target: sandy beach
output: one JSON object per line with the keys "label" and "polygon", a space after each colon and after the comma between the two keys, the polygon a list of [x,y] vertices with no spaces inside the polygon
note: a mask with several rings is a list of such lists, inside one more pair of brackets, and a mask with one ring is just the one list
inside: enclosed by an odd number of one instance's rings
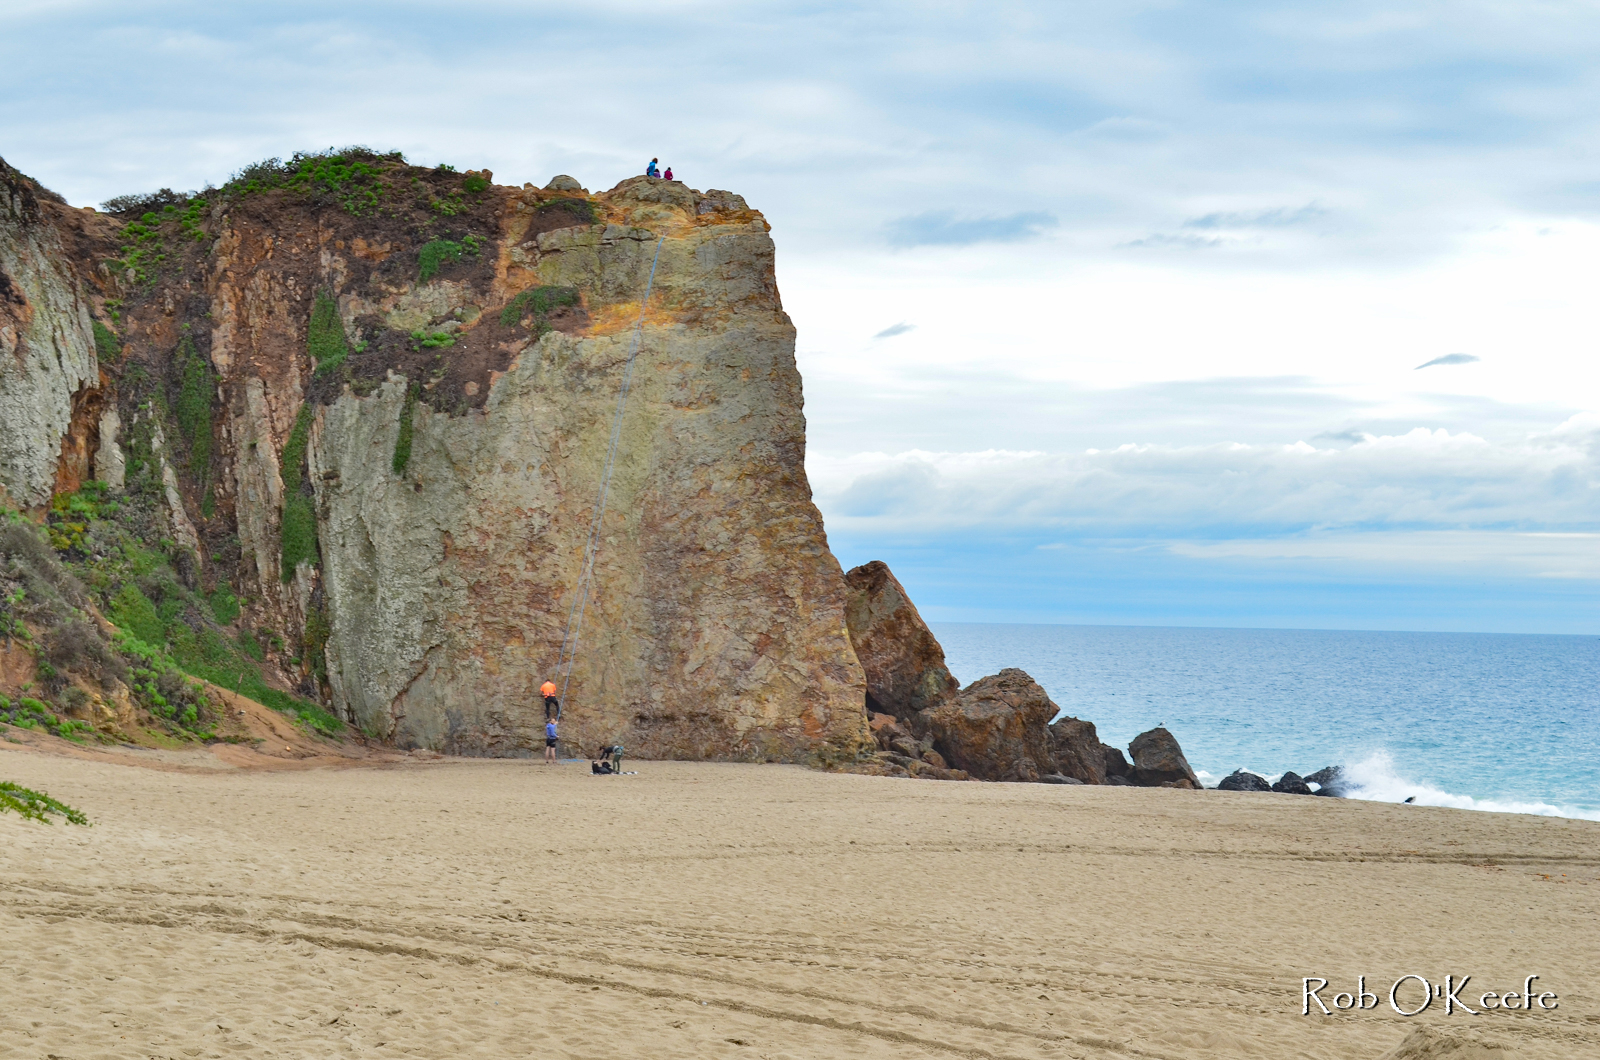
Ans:
{"label": "sandy beach", "polygon": [[[89,759],[0,743],[0,777],[41,788],[89,813],[91,829],[0,816],[0,1056],[24,1058],[227,1057],[925,1057],[1380,1058],[1420,1028],[1511,1045],[1510,1052],[1436,1041],[1399,1050],[1402,1057],[1595,1057],[1600,1050],[1600,824],[1286,796],[1139,789],[914,781],[819,773],[795,767],[639,762],[636,777],[590,777],[586,765],[403,757],[303,768],[246,768],[203,751]],[[1556,1010],[1444,1014],[1442,999],[1410,1019],[1388,1009],[1388,985],[1404,975],[1473,977],[1460,997],[1477,1010],[1482,992],[1521,990],[1528,974],[1558,997]],[[1301,1016],[1304,976],[1353,991],[1358,974],[1381,996],[1372,1010]]]}

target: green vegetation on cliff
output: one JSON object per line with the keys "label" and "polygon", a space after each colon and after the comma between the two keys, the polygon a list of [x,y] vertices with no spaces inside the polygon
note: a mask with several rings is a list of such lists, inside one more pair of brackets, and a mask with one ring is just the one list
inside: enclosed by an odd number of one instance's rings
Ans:
{"label": "green vegetation on cliff", "polygon": [[531,318],[535,340],[549,330],[548,314],[557,307],[579,305],[580,297],[577,288],[566,286],[543,285],[520,292],[500,313],[501,325],[509,326],[516,325],[525,315]]}
{"label": "green vegetation on cliff", "polygon": [[208,359],[197,351],[192,340],[186,332],[180,341],[175,365],[179,381],[179,393],[175,411],[178,424],[189,449],[189,468],[203,491],[208,491],[213,435],[213,410],[217,387],[216,375]]}
{"label": "green vegetation on cliff", "polygon": [[403,475],[409,465],[414,437],[414,422],[419,393],[419,389],[417,383],[409,383],[400,418],[396,444],[392,459],[392,468],[396,475]]}
{"label": "green vegetation on cliff", "polygon": [[574,223],[593,224],[599,219],[595,205],[586,199],[561,197],[545,202],[538,207],[536,213],[545,216],[555,213],[564,212],[570,215]]}
{"label": "green vegetation on cliff", "polygon": [[[218,704],[191,677],[209,681],[296,717],[312,729],[332,736],[343,726],[323,709],[269,685],[262,672],[263,651],[255,633],[224,628],[239,617],[239,602],[225,582],[204,594],[196,556],[170,541],[148,542],[155,501],[137,494],[112,498],[103,483],[92,480],[75,493],[56,497],[44,532],[12,512],[0,511],[0,636],[23,645],[33,657],[37,684],[8,700],[0,695],[0,724],[51,733],[72,740],[127,738],[109,705],[123,686],[140,719],[134,722],[170,739],[211,739],[221,718]],[[91,614],[94,608],[111,623],[108,633]]]}
{"label": "green vegetation on cliff", "polygon": [[350,215],[361,216],[377,209],[388,187],[383,175],[392,166],[404,164],[404,156],[399,152],[380,154],[364,147],[350,147],[341,150],[307,153],[297,152],[287,163],[276,157],[253,164],[239,171],[221,190],[221,194],[242,196],[278,188],[296,191],[314,200],[334,203]]}
{"label": "green vegetation on cliff", "polygon": [[102,362],[115,363],[121,359],[122,353],[122,346],[116,335],[108,328],[97,320],[92,322],[92,327],[97,354]]}
{"label": "green vegetation on cliff", "polygon": [[281,580],[286,583],[293,580],[295,569],[303,562],[315,565],[319,558],[316,531],[316,522],[307,463],[307,450],[313,407],[310,402],[304,402],[301,407],[282,455],[281,472],[285,488],[285,501],[281,529]]}
{"label": "green vegetation on cliff", "polygon": [[307,334],[307,349],[317,374],[322,375],[330,373],[342,366],[350,351],[350,344],[339,313],[337,304],[331,296],[319,290],[314,297],[314,303]]}

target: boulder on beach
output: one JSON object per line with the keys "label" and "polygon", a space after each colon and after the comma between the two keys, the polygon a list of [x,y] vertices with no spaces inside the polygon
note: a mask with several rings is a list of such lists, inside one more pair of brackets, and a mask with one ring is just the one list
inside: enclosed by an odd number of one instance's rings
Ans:
{"label": "boulder on beach", "polygon": [[1310,795],[1314,793],[1303,778],[1298,774],[1292,771],[1286,771],[1271,787],[1272,792],[1299,795]]}
{"label": "boulder on beach", "polygon": [[1121,752],[1104,744],[1099,741],[1094,723],[1072,717],[1062,717],[1049,726],[1053,755],[1057,763],[1059,774],[1087,784],[1101,785],[1107,782],[1107,751],[1113,752],[1120,760]]}
{"label": "boulder on beach", "polygon": [[1027,672],[1009,667],[998,674],[983,678],[933,708],[920,711],[915,728],[933,738],[936,747],[950,765],[982,780],[1037,782],[1042,775],[1059,773],[1051,749],[1050,720],[1059,709]]}
{"label": "boulder on beach", "polygon": [[865,673],[867,711],[886,713],[904,722],[911,722],[919,712],[935,707],[959,690],[959,685],[946,666],[943,649],[888,566],[881,561],[873,561],[846,572],[845,615],[850,641]]}
{"label": "boulder on beach", "polygon": [[1137,735],[1128,747],[1133,761],[1131,778],[1137,785],[1150,787],[1165,786],[1198,789],[1202,787],[1173,735],[1162,726]]}
{"label": "boulder on beach", "polygon": [[1272,785],[1263,777],[1240,769],[1222,779],[1218,786],[1218,790],[1256,792],[1272,791]]}
{"label": "boulder on beach", "polygon": [[1039,778],[1041,783],[1051,784],[1074,785],[1085,785],[1084,781],[1072,776],[1059,774],[1044,774]]}
{"label": "boulder on beach", "polygon": [[1131,784],[1129,777],[1133,769],[1120,749],[1109,745],[1101,744],[1104,764],[1105,784]]}

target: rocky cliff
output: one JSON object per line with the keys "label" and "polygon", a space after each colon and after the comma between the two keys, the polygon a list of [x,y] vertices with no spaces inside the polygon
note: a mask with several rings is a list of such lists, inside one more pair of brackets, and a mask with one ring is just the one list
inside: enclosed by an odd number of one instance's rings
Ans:
{"label": "rocky cliff", "polygon": [[[543,718],[534,689],[553,670],[577,579],[635,321],[644,322],[588,612],[562,725],[570,747],[621,741],[641,756],[794,760],[855,752],[865,741],[865,679],[845,626],[846,589],[806,483],[801,386],[766,222],[738,196],[637,177],[596,195],[561,177],[546,188],[495,186],[491,174],[413,167],[397,156],[350,152],[264,163],[205,193],[125,199],[116,214],[72,209],[0,162],[0,481],[14,505],[50,516],[53,543],[80,562],[106,611],[155,615],[149,636],[205,661],[237,644],[262,663],[268,684],[297,690],[376,738],[459,753],[520,756],[540,743]],[[118,544],[94,519],[114,521],[163,555],[175,574],[164,583],[131,541]]]}

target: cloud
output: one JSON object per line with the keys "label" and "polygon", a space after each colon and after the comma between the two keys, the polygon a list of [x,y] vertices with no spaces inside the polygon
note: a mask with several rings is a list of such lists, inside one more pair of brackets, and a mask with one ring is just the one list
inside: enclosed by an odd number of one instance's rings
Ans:
{"label": "cloud", "polygon": [[1176,247],[1196,249],[1207,249],[1222,246],[1224,242],[1221,238],[1186,235],[1153,234],[1143,238],[1118,244],[1118,248]]}
{"label": "cloud", "polygon": [[1417,366],[1416,370],[1438,365],[1453,365],[1477,362],[1481,360],[1478,356],[1462,353],[1452,353],[1435,358],[1421,365]]}
{"label": "cloud", "polygon": [[888,243],[901,248],[929,245],[963,246],[987,242],[1017,242],[1035,238],[1058,223],[1054,216],[1046,212],[1023,212],[997,217],[958,218],[953,211],[934,211],[895,219],[887,225]]}
{"label": "cloud", "polygon": [[1343,441],[1353,443],[1358,443],[1370,440],[1373,436],[1367,432],[1353,429],[1347,430],[1322,432],[1313,437],[1313,441],[1320,440]]}
{"label": "cloud", "polygon": [[1303,224],[1327,215],[1327,211],[1313,203],[1295,209],[1281,208],[1255,212],[1215,212],[1185,220],[1181,227],[1208,230],[1258,228],[1280,228]]}
{"label": "cloud", "polygon": [[888,338],[904,334],[915,329],[915,325],[907,323],[902,321],[883,330],[872,337],[876,340]]}
{"label": "cloud", "polygon": [[1515,442],[1492,442],[1474,434],[1421,427],[1396,435],[1368,435],[1343,448],[1322,448],[1308,444],[1127,445],[1076,452],[1007,451],[867,453],[808,460],[813,487],[829,525],[882,532],[957,530],[1003,535],[1028,530],[1133,538],[1261,539],[1336,530],[1352,533],[1471,529],[1502,532],[1587,532],[1600,522],[1600,426],[1595,417],[1579,416],[1551,432]]}

